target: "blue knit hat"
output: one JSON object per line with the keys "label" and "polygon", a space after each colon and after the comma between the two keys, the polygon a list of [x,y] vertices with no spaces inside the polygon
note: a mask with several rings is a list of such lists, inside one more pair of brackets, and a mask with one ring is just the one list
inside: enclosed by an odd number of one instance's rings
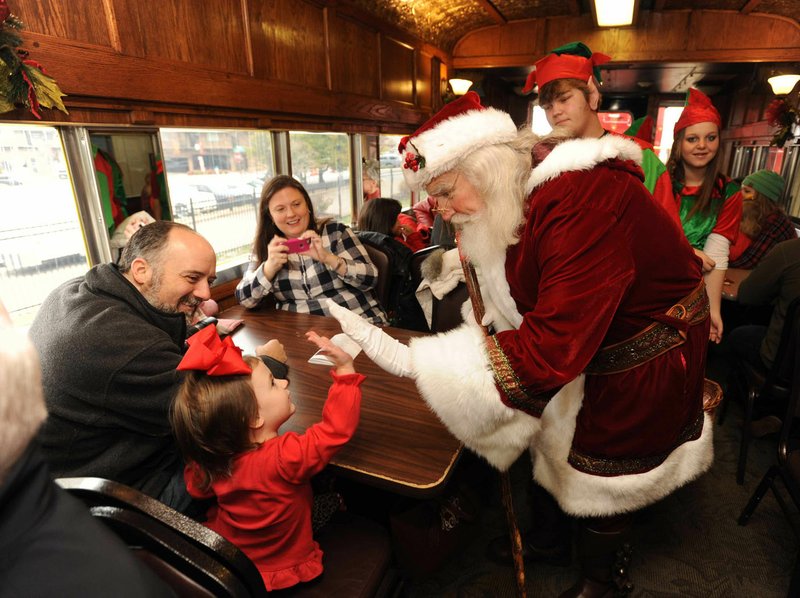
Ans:
{"label": "blue knit hat", "polygon": [[785,180],[778,174],[770,170],[762,169],[751,174],[742,181],[742,185],[751,187],[755,190],[774,202],[778,202],[781,198],[783,194],[785,186]]}

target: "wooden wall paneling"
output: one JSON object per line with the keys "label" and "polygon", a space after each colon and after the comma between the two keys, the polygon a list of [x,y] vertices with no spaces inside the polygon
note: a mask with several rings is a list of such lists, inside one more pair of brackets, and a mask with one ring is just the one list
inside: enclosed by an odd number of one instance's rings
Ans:
{"label": "wooden wall paneling", "polygon": [[380,40],[378,32],[347,16],[338,14],[331,14],[329,31],[330,37],[330,56],[333,91],[357,94],[378,98],[380,93]]}
{"label": "wooden wall paneling", "polygon": [[381,98],[385,100],[392,100],[410,104],[414,103],[413,89],[414,85],[414,51],[411,46],[387,36],[381,36]]}
{"label": "wooden wall paneling", "polygon": [[453,55],[458,61],[454,68],[469,68],[475,66],[498,67],[531,63],[543,55],[547,49],[544,42],[546,23],[544,19],[527,20],[511,22],[501,27],[495,26],[478,30],[467,35],[456,44]]}
{"label": "wooden wall paneling", "polygon": [[552,48],[579,38],[593,49],[609,54],[616,61],[752,61],[779,62],[800,60],[800,27],[788,19],[759,13],[746,15],[733,11],[707,10],[676,10],[655,12],[642,11],[639,27],[598,29],[593,26],[590,15],[527,20],[486,28],[469,33],[456,44],[452,61],[455,68],[481,68],[500,66],[526,66]]}
{"label": "wooden wall paneling", "polygon": [[742,125],[744,122],[745,116],[747,109],[747,94],[735,94],[734,101],[730,113],[730,117],[728,121],[728,127],[736,127]]}
{"label": "wooden wall paneling", "polygon": [[[701,32],[714,32],[714,35],[702,35],[696,39],[697,49],[718,51],[731,49],[744,50],[791,48],[797,49],[800,39],[800,28],[784,20],[760,14],[753,15],[707,10],[695,11]],[[795,30],[793,36],[791,29]]]}
{"label": "wooden wall paneling", "polygon": [[433,73],[432,62],[434,57],[431,54],[421,50],[416,51],[416,72],[415,95],[415,104],[422,109],[429,110],[432,108],[434,100],[433,95],[434,89],[439,90],[432,85],[432,77]]}
{"label": "wooden wall paneling", "polygon": [[100,46],[116,47],[114,30],[116,25],[113,21],[113,15],[108,12],[109,7],[104,0],[81,0],[80,4],[58,0],[9,0],[8,4],[11,12],[23,21],[25,28],[22,33],[23,41],[29,31],[64,39],[74,40]]}
{"label": "wooden wall paneling", "polygon": [[253,55],[254,77],[278,80],[328,90],[325,18],[324,7],[315,2],[307,2],[303,0],[247,0]]}
{"label": "wooden wall paneling", "polygon": [[166,60],[208,66],[228,72],[249,74],[246,33],[240,0],[216,0],[212,2],[198,2],[194,0],[159,0],[156,9],[152,3],[135,0],[114,0],[114,9],[117,20],[122,54],[156,60]]}

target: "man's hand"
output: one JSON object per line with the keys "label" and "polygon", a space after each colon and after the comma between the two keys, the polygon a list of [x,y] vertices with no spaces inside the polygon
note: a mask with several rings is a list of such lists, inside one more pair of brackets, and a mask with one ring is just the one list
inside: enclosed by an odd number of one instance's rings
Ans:
{"label": "man's hand", "polygon": [[288,358],[285,352],[284,346],[276,339],[271,339],[266,343],[257,347],[255,352],[258,356],[264,355],[286,364]]}

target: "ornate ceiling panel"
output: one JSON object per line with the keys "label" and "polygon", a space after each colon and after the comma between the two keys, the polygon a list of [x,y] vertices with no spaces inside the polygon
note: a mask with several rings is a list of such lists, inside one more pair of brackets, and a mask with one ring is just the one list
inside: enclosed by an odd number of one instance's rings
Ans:
{"label": "ornate ceiling panel", "polygon": [[[458,40],[469,32],[503,22],[537,18],[575,16],[590,13],[589,0],[345,0],[364,11],[398,27],[416,37],[450,53]],[[800,0],[762,0],[758,2],[748,2],[744,0],[648,0],[641,0],[641,10],[650,10],[661,3],[663,10],[700,9],[714,9],[738,11],[747,6],[750,11],[780,15],[800,23]]]}

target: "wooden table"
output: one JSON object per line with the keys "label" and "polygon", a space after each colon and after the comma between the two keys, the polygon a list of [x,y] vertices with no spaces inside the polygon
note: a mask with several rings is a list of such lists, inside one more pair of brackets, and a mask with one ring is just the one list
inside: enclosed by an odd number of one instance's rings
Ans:
{"label": "wooden table", "polygon": [[[460,454],[462,446],[435,416],[420,396],[413,381],[388,374],[378,367],[362,351],[355,360],[356,370],[366,376],[362,389],[362,403],[360,424],[354,437],[334,458],[332,465],[342,473],[368,484],[411,496],[423,497],[437,494],[444,486]],[[341,332],[339,322],[332,318],[274,310],[246,310],[239,306],[224,311],[219,317],[242,319],[245,324],[232,334],[233,342],[246,352],[253,352],[255,347],[274,337],[284,344],[288,356],[290,392],[298,410],[280,430],[302,432],[312,424],[321,420],[322,407],[331,384],[330,367],[310,364],[306,361],[316,351],[316,347],[306,339],[304,333],[310,329],[329,337]],[[421,333],[395,328],[385,328],[390,335],[404,342]]]}
{"label": "wooden table", "polygon": [[723,298],[734,301],[736,301],[738,296],[738,291],[740,283],[749,276],[751,270],[731,268],[726,271],[725,278],[723,285],[722,294]]}

